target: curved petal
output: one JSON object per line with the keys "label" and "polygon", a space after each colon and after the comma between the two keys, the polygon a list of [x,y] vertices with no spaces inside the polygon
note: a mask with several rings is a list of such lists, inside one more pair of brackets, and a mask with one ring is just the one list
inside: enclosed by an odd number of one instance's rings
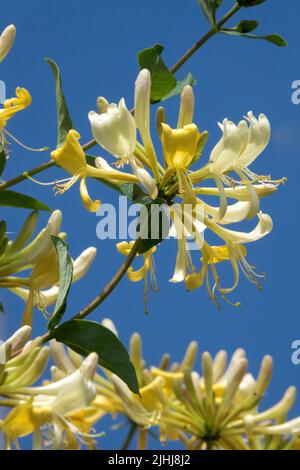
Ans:
{"label": "curved petal", "polygon": [[237,163],[242,167],[248,167],[265,149],[269,143],[271,135],[271,127],[267,117],[263,114],[260,115],[258,121],[251,111],[247,114],[250,124],[249,135],[249,139],[247,145],[245,149],[239,157]]}
{"label": "curved petal", "polygon": [[100,206],[101,202],[98,200],[93,201],[90,197],[87,189],[86,182],[86,178],[82,178],[80,184],[80,193],[83,204],[86,210],[90,212],[97,212]]}
{"label": "curved petal", "polygon": [[151,167],[156,179],[159,179],[158,164],[157,159],[150,132],[150,106],[151,84],[151,75],[149,70],[143,69],[139,74],[135,84],[135,109],[134,118],[142,139],[145,149],[150,161]]}
{"label": "curved petal", "polygon": [[156,199],[158,195],[158,190],[155,179],[151,177],[151,176],[147,170],[138,164],[133,156],[131,156],[133,155],[129,156],[129,162],[131,166],[133,171],[138,179],[144,187],[152,199]]}
{"label": "curved petal", "polygon": [[255,229],[248,233],[246,232],[240,232],[226,229],[221,227],[217,224],[207,221],[206,224],[208,227],[224,240],[228,242],[235,242],[240,244],[249,243],[256,241],[266,236],[272,231],[273,227],[273,223],[271,218],[268,214],[258,213],[259,221]]}
{"label": "curved petal", "polygon": [[134,150],[136,146],[136,126],[135,121],[131,113],[127,108],[124,99],[121,99],[118,106],[111,104],[105,113],[99,114],[93,111],[90,112],[88,116],[90,121],[93,135],[98,144],[112,155],[120,159],[127,158]]}
{"label": "curved petal", "polygon": [[[240,222],[247,218],[251,208],[251,202],[247,201],[240,201],[236,203],[228,206],[227,207],[226,215],[220,220],[217,222],[221,225],[225,225]],[[214,217],[214,218],[218,216],[219,212],[219,208],[215,207],[205,204],[205,212]]]}
{"label": "curved petal", "polygon": [[138,270],[133,270],[132,266],[128,269],[127,274],[130,281],[134,282],[138,282],[144,279],[145,279],[146,276],[150,268],[150,261],[149,256],[145,258],[144,265]]}
{"label": "curved petal", "polygon": [[231,121],[225,119],[220,127],[223,132],[223,135],[221,139],[214,148],[211,153],[210,159],[210,163],[213,163],[215,170],[221,173],[227,172],[232,165],[240,151],[240,150],[243,145],[242,137],[239,128]]}

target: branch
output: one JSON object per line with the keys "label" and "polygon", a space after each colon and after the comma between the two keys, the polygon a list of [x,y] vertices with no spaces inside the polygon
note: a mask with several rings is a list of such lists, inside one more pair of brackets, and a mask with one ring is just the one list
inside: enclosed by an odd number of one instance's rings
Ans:
{"label": "branch", "polygon": [[[187,51],[171,69],[171,72],[174,73],[178,71],[209,39],[219,32],[219,29],[241,9],[240,5],[235,4],[233,8],[213,27],[196,43]],[[19,176],[4,183],[0,184],[0,191],[4,190],[21,182],[27,179],[27,176],[33,176],[49,168],[56,166],[56,165],[53,161],[49,161],[49,162],[39,166],[27,172],[24,172]],[[94,140],[91,140],[82,147],[84,151],[87,151],[95,146],[98,143]],[[130,111],[134,114],[134,109]]]}
{"label": "branch", "polygon": [[73,317],[72,320],[79,319],[81,320],[85,318],[98,307],[101,305],[117,286],[120,282],[133,262],[138,252],[142,242],[140,238],[135,241],[131,251],[118,271],[109,283],[105,287],[101,293],[85,308],[78,314]]}

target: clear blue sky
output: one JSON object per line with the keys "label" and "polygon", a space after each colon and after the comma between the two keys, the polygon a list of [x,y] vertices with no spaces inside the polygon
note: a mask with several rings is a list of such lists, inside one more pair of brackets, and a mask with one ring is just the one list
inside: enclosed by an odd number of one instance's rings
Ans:
{"label": "clear blue sky", "polygon": [[[222,36],[212,39],[178,74],[179,78],[191,71],[197,79],[196,94],[196,122],[211,133],[206,155],[219,137],[217,122],[227,116],[238,121],[249,109],[256,113],[264,112],[270,119],[273,132],[271,145],[255,165],[256,172],[277,177],[288,176],[288,183],[275,196],[263,202],[263,209],[272,215],[275,224],[273,234],[249,247],[249,259],[255,262],[260,270],[268,274],[262,293],[243,279],[233,297],[243,303],[239,310],[223,304],[219,313],[210,301],[204,289],[188,295],[183,286],[167,283],[173,272],[177,244],[169,242],[161,247],[157,263],[160,292],[149,299],[150,315],[145,316],[143,309],[143,284],[134,285],[124,280],[116,292],[93,316],[94,321],[110,316],[116,324],[123,342],[127,345],[132,331],[142,333],[145,355],[149,364],[156,363],[164,352],[170,352],[174,361],[180,360],[189,342],[196,338],[201,349],[216,353],[220,348],[231,352],[240,347],[246,348],[250,361],[250,371],[256,374],[263,355],[270,354],[275,358],[275,375],[265,403],[270,405],[279,399],[288,385],[300,385],[300,368],[291,364],[291,342],[300,338],[299,303],[299,220],[298,216],[300,155],[299,133],[300,125],[300,107],[291,104],[291,83],[300,77],[299,54],[299,2],[291,1],[288,6],[277,0],[269,0],[262,6],[242,12],[239,19],[260,19],[262,33],[280,32],[289,42],[289,47],[281,49],[266,43]],[[1,12],[1,27],[14,22],[18,32],[14,50],[1,66],[0,78],[7,83],[8,95],[13,95],[16,86],[25,86],[33,95],[33,106],[10,122],[9,130],[29,145],[54,147],[56,140],[56,122],[54,92],[52,78],[44,57],[48,56],[57,61],[61,68],[65,92],[73,118],[85,141],[91,139],[87,111],[94,109],[97,96],[103,95],[113,102],[123,96],[132,105],[134,83],[137,73],[136,52],[157,42],[166,46],[165,59],[169,66],[206,31],[207,25],[195,0],[109,1],[52,0],[47,2],[28,1],[6,3]],[[115,251],[113,242],[100,242],[96,236],[97,217],[82,209],[78,188],[73,188],[62,197],[54,197],[51,188],[35,186],[29,181],[17,187],[21,191],[34,195],[54,209],[62,209],[64,216],[63,230],[67,231],[73,257],[91,244],[98,248],[98,257],[89,275],[72,289],[68,306],[68,315],[76,312],[97,294],[117,269],[122,259]],[[47,155],[29,153],[13,145],[5,179],[46,161]],[[7,312],[2,324],[6,336],[13,331],[20,320],[24,303],[6,292],[1,296]],[[17,233],[26,213],[17,209],[8,211],[1,208],[1,218],[7,218],[9,231]],[[117,199],[111,191],[93,182],[89,182],[90,193],[105,202]],[[122,441],[122,433],[109,433],[102,442],[103,448],[115,448]],[[36,312],[35,334],[43,333],[46,325],[40,313]],[[179,100],[175,99],[167,104],[170,120],[174,119]],[[56,169],[40,176],[42,180],[49,181],[63,174]],[[41,223],[45,223],[46,215],[41,214]],[[224,0],[225,8],[233,2]]]}

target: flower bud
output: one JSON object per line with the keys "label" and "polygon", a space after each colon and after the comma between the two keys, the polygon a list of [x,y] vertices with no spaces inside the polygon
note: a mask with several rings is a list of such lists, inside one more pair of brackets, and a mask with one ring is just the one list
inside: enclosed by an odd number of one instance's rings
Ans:
{"label": "flower bud", "polygon": [[97,108],[99,115],[103,114],[107,112],[109,106],[109,102],[103,97],[98,97],[97,102]]}
{"label": "flower bud", "polygon": [[16,34],[16,29],[14,25],[10,25],[3,31],[0,37],[0,62],[2,62],[10,51],[13,46]]}

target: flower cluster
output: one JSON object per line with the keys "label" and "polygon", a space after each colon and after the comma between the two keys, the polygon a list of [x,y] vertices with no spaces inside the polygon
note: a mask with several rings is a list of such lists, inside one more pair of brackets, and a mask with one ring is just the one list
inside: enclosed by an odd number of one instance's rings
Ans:
{"label": "flower cluster", "polygon": [[[62,220],[62,213],[59,211],[54,211],[51,215],[47,224],[32,241],[30,240],[38,222],[38,213],[34,212],[29,215],[22,228],[15,240],[9,240],[6,234],[6,226],[2,222],[0,237],[1,252],[0,257],[0,288],[7,288],[25,301],[26,305],[22,321],[24,325],[32,325],[33,311],[35,306],[47,314],[47,307],[55,303],[58,297],[60,281],[57,253],[51,238],[52,235],[57,235],[65,240],[67,234],[60,232]],[[73,282],[80,280],[88,271],[96,255],[96,250],[93,246],[83,252],[73,263]],[[25,272],[25,276],[19,276],[20,272]]]}
{"label": "flower cluster", "polygon": [[59,449],[68,448],[77,448],[83,444],[92,447],[97,436],[89,432],[89,408],[96,396],[96,390],[92,380],[98,364],[98,356],[92,352],[83,362],[80,367],[64,378],[58,377],[55,368],[52,368],[52,381],[39,386],[34,386],[35,382],[40,379],[48,363],[49,353],[49,348],[41,345],[41,337],[32,341],[28,341],[31,334],[31,328],[25,325],[13,335],[2,347],[6,357],[6,362],[0,366],[0,406],[12,408],[6,416],[4,420],[0,421],[0,429],[6,440],[6,449],[19,448],[19,439],[32,434],[34,450],[41,450],[45,448]]}
{"label": "flower cluster", "polygon": [[[272,231],[273,225],[271,217],[260,210],[261,199],[275,192],[284,179],[275,181],[268,176],[257,175],[250,169],[251,165],[266,148],[270,140],[271,130],[267,117],[262,114],[257,118],[250,112],[237,125],[226,118],[221,125],[222,138],[213,149],[207,162],[199,169],[193,169],[202,155],[208,136],[206,131],[200,132],[193,120],[195,99],[192,87],[187,85],[182,92],[177,128],[173,128],[167,123],[165,110],[160,107],[157,113],[157,127],[162,146],[163,163],[159,162],[150,131],[150,108],[151,76],[149,70],[143,69],[136,80],[134,113],[128,111],[124,98],[117,104],[110,104],[103,98],[98,98],[98,112],[92,111],[89,115],[93,136],[98,144],[116,158],[115,164],[120,170],[113,169],[103,157],[96,158],[96,169],[88,164],[83,150],[79,143],[79,134],[73,130],[70,131],[65,145],[52,153],[52,158],[73,176],[67,183],[57,185],[59,192],[63,192],[80,179],[80,192],[85,207],[91,211],[97,211],[100,201],[92,201],[88,195],[85,181],[88,176],[101,178],[115,184],[123,182],[139,182],[154,202],[158,196],[167,202],[173,224],[172,230],[176,233],[178,240],[178,251],[172,283],[185,282],[188,290],[193,290],[205,284],[212,300],[217,304],[217,292],[224,298],[237,287],[241,270],[250,281],[260,287],[263,274],[257,273],[246,257],[247,253],[246,245],[264,237]],[[227,287],[221,282],[217,268],[219,263],[229,262],[233,275],[233,283]],[[201,253],[201,268],[197,268],[191,258],[187,243],[189,238],[193,238]],[[257,218],[257,225],[248,232],[234,230],[230,226]],[[145,265],[135,276],[131,270],[128,277],[134,281],[145,278],[149,257],[145,257]],[[219,239],[219,246],[212,245],[203,238],[205,228]],[[206,195],[218,198],[219,204],[213,206],[205,201]],[[133,173],[125,173],[122,169],[129,165]],[[137,138],[138,130],[142,143]],[[237,201],[230,205],[229,200]]]}
{"label": "flower cluster", "polygon": [[[226,351],[220,351],[214,358],[206,351],[202,356],[202,375],[194,368],[197,355],[197,342],[191,342],[181,363],[170,363],[170,356],[165,353],[159,366],[147,366],[142,354],[142,338],[136,333],[131,337],[130,354],[131,360],[135,367],[140,387],[140,396],[134,395],[118,377],[104,370],[105,376],[96,373],[94,380],[97,394],[90,411],[90,419],[93,424],[108,413],[114,417],[122,415],[135,425],[138,431],[138,447],[144,450],[147,446],[147,437],[156,427],[159,431],[160,441],[164,446],[168,440],[179,441],[189,450],[221,449],[226,450],[287,450],[298,448],[300,435],[300,417],[288,421],[287,417],[295,401],[296,391],[295,387],[290,387],[279,402],[263,411],[259,408],[269,386],[272,375],[273,361],[270,356],[264,357],[257,379],[247,372],[248,364],[244,350],[240,349],[234,353],[229,363]],[[80,367],[82,360],[79,355],[70,350],[66,351],[61,344],[52,342],[50,347],[53,358],[62,376],[70,373]],[[107,320],[103,323],[116,331],[112,323]]]}

